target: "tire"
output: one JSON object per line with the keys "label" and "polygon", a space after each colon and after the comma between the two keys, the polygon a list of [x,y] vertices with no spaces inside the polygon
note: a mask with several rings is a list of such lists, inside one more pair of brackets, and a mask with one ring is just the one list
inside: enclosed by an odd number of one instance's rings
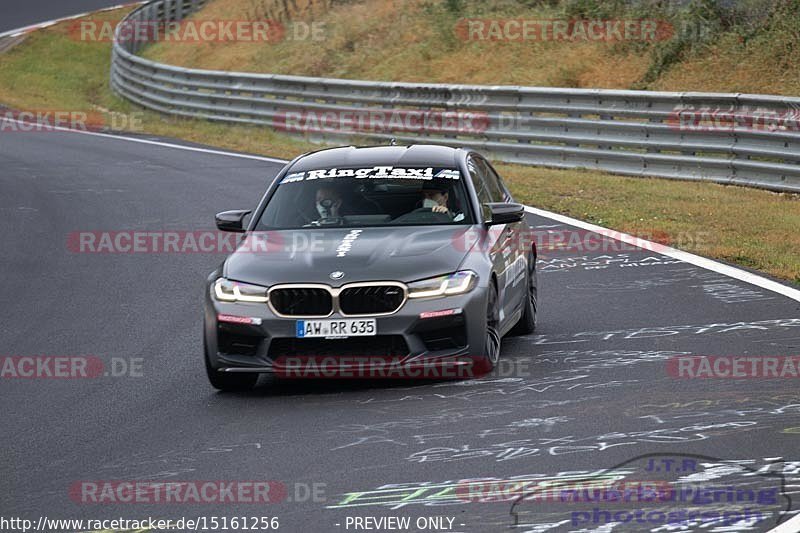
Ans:
{"label": "tire", "polygon": [[535,330],[537,316],[538,296],[538,288],[535,256],[532,256],[529,265],[528,272],[526,278],[526,292],[522,315],[512,331],[512,335],[525,335],[532,334]]}
{"label": "tire", "polygon": [[488,289],[486,317],[486,331],[484,337],[483,353],[478,356],[475,360],[474,368],[476,377],[491,372],[495,367],[499,359],[501,344],[501,339],[499,329],[498,289],[493,281]]}
{"label": "tire", "polygon": [[239,392],[251,390],[255,385],[259,377],[258,373],[236,373],[220,372],[211,366],[204,340],[204,353],[205,365],[208,379],[213,388],[227,392]]}

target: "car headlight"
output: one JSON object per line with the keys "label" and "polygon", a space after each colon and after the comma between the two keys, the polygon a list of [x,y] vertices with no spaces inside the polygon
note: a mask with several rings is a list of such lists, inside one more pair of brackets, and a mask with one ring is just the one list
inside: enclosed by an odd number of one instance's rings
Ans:
{"label": "car headlight", "polygon": [[214,282],[213,291],[217,300],[228,302],[243,302],[266,303],[268,300],[267,292],[268,288],[261,286],[233,281],[223,278],[219,278]]}
{"label": "car headlight", "polygon": [[447,275],[431,278],[411,283],[408,286],[408,298],[429,298],[461,294],[469,292],[477,285],[478,275],[474,272],[466,270]]}

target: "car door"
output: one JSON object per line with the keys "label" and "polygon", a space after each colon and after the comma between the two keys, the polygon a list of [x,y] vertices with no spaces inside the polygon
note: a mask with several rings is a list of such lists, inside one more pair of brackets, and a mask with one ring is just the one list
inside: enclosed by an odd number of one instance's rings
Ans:
{"label": "car door", "polygon": [[[526,246],[530,236],[526,234],[528,227],[523,221],[507,225],[508,232],[505,245],[508,247],[506,268],[507,274],[506,288],[508,292],[507,298],[510,315],[518,310],[522,310],[526,299],[525,278],[528,267],[529,255]],[[490,193],[501,202],[513,202],[511,195],[499,175],[487,160],[480,158]]]}
{"label": "car door", "polygon": [[[515,249],[516,224],[505,224],[491,227],[489,231],[489,241],[487,248],[497,276],[498,286],[498,298],[500,305],[500,312],[501,330],[505,330],[509,319],[515,312],[521,308],[522,301],[515,284],[515,270],[523,266],[516,262],[519,254]],[[468,162],[468,169],[479,200],[481,204],[492,202],[504,202],[508,200],[508,195],[495,176],[489,172],[490,168],[482,158],[473,153]]]}

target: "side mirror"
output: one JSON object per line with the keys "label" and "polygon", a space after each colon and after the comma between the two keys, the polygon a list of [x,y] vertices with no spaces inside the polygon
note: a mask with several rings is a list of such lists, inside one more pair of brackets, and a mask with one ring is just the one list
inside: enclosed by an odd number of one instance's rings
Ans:
{"label": "side mirror", "polygon": [[522,204],[514,203],[486,203],[485,205],[490,215],[490,219],[485,223],[488,225],[508,224],[518,222],[522,220],[525,214],[524,207]]}
{"label": "side mirror", "polygon": [[222,231],[243,233],[245,230],[243,222],[245,217],[251,213],[251,210],[232,210],[215,214],[215,220],[217,228]]}

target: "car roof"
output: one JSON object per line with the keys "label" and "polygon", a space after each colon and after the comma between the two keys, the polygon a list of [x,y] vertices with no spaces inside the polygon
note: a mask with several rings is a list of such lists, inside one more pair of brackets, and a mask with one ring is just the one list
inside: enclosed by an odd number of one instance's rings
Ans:
{"label": "car roof", "polygon": [[458,156],[463,150],[447,146],[418,144],[406,146],[380,146],[358,147],[352,146],[332,148],[309,153],[299,157],[290,168],[292,172],[338,167],[345,168],[363,168],[377,165],[399,167],[418,167],[422,166],[454,168],[458,166]]}

